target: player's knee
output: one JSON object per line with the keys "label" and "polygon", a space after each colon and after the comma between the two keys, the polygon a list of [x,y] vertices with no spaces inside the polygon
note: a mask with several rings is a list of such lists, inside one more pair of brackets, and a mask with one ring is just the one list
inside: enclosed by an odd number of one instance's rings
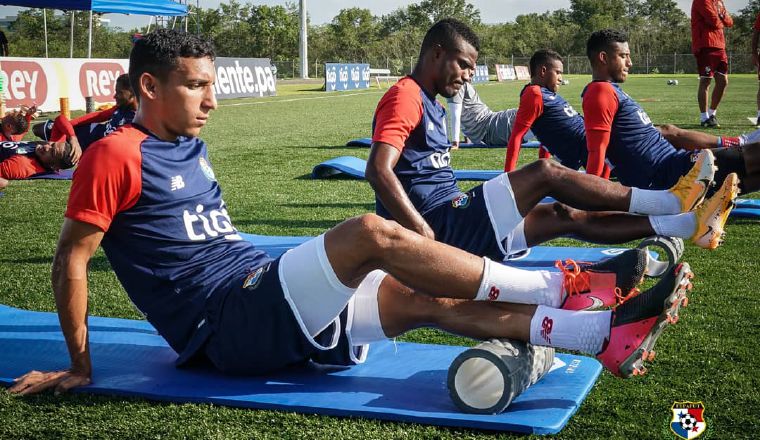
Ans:
{"label": "player's knee", "polygon": [[523,167],[523,169],[532,173],[539,175],[546,175],[550,173],[552,169],[552,161],[548,160],[537,160]]}
{"label": "player's knee", "polygon": [[356,239],[362,246],[370,248],[370,253],[375,253],[384,252],[384,250],[390,248],[393,244],[401,235],[404,228],[394,221],[387,220],[375,214],[366,214],[355,218]]}

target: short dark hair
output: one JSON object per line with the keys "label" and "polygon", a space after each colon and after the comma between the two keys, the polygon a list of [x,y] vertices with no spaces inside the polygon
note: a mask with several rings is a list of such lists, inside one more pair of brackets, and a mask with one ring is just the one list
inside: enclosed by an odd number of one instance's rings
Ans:
{"label": "short dark hair", "polygon": [[434,24],[427,32],[422,43],[420,53],[420,59],[429,50],[438,45],[448,52],[456,48],[457,39],[461,38],[474,47],[476,51],[480,51],[480,42],[478,37],[470,27],[461,21],[451,18],[445,18]]}
{"label": "short dark hair", "polygon": [[26,115],[21,111],[11,113],[7,114],[3,119],[3,123],[8,122],[12,125],[12,134],[20,134],[24,133],[28,130],[29,126],[29,122],[26,118]]}
{"label": "short dark hair", "polygon": [[587,42],[587,55],[590,60],[593,61],[597,55],[601,52],[609,50],[614,43],[628,43],[628,36],[626,32],[614,29],[601,29],[603,30],[596,31],[592,33]]}
{"label": "short dark hair", "polygon": [[159,29],[148,34],[136,41],[130,53],[129,74],[130,83],[137,99],[140,100],[139,87],[139,78],[144,73],[149,73],[163,82],[167,80],[169,73],[177,68],[179,58],[201,58],[208,57],[213,61],[216,56],[213,44],[208,40],[196,35],[169,29]]}
{"label": "short dark hair", "polygon": [[129,75],[125,73],[119,76],[116,81],[116,87],[118,87],[124,90],[126,90],[133,91],[130,80]]}
{"label": "short dark hair", "polygon": [[540,67],[547,65],[552,61],[556,61],[563,62],[563,59],[560,54],[553,50],[549,49],[542,49],[535,52],[530,59],[529,64],[530,74],[531,76],[535,75]]}

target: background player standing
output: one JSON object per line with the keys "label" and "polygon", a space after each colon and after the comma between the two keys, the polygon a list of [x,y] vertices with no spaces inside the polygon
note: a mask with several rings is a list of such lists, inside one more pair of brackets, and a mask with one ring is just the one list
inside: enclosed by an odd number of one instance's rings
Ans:
{"label": "background player standing", "polygon": [[[697,96],[700,112],[701,126],[710,127],[716,128],[720,126],[715,115],[728,82],[728,61],[725,48],[725,40],[723,27],[733,27],[733,21],[721,0],[694,0],[692,4],[691,17],[692,41],[692,51],[696,58],[700,78]],[[713,75],[715,79],[715,86],[712,93],[709,110],[707,106],[707,99],[708,91]]]}

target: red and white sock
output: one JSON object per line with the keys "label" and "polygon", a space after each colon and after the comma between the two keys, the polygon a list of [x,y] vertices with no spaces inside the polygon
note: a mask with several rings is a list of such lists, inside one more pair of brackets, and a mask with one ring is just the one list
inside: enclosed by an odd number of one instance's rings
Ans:
{"label": "red and white sock", "polygon": [[507,302],[525,304],[541,304],[559,308],[562,300],[563,286],[563,275],[559,272],[543,270],[524,270],[494,262],[484,257],[484,272],[475,300]]}
{"label": "red and white sock", "polygon": [[565,310],[539,305],[536,310],[530,325],[530,344],[548,346],[570,350],[575,350],[594,355],[598,354],[602,349],[605,340],[609,337],[612,311],[575,311]]}

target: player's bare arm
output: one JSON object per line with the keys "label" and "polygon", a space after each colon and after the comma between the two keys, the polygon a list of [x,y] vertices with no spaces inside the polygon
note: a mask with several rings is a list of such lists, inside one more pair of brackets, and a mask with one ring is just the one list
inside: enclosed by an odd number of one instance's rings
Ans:
{"label": "player's bare arm", "polygon": [[401,183],[393,171],[400,157],[400,151],[391,145],[376,141],[372,146],[366,169],[366,178],[382,203],[401,225],[426,237],[434,239],[434,232],[416,209],[407,195]]}
{"label": "player's bare arm", "polygon": [[102,239],[104,232],[95,226],[67,218],[63,225],[53,262],[52,277],[52,284],[61,327],[65,338],[72,365],[67,370],[48,372],[32,371],[17,379],[9,391],[23,395],[36,393],[53,388],[57,394],[90,383],[92,370],[89,348],[87,320],[87,265]]}

